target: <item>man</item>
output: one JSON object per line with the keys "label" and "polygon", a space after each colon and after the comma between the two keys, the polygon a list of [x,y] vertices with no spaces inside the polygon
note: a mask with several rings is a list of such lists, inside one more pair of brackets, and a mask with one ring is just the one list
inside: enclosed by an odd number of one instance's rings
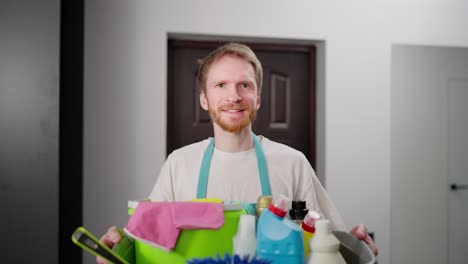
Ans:
{"label": "man", "polygon": [[[331,221],[333,230],[346,230],[341,217],[318,180],[313,169],[303,154],[287,146],[253,134],[251,130],[252,123],[261,104],[262,70],[261,64],[251,49],[243,44],[229,43],[215,50],[199,62],[200,103],[203,109],[208,111],[213,121],[214,139],[209,139],[183,147],[170,154],[162,169],[149,198],[154,201],[186,201],[195,198],[219,198],[225,201],[242,201],[254,204],[260,195],[273,195],[273,199],[282,194],[294,200],[305,200],[308,208],[318,212]],[[367,233],[367,228],[363,225],[357,225],[351,232],[359,238],[365,241],[377,256],[378,250]],[[111,227],[100,240],[111,247],[121,239],[115,227]],[[97,263],[104,263],[99,258]]]}

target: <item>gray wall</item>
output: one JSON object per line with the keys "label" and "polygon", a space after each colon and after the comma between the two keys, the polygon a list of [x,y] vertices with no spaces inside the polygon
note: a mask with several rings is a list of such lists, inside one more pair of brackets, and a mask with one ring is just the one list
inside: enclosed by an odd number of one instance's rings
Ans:
{"label": "gray wall", "polygon": [[8,0],[1,2],[0,11],[0,199],[2,206],[0,221],[1,230],[0,243],[0,259],[2,263],[58,263],[58,138],[59,80],[58,76],[59,66],[59,38],[60,0],[26,1]]}

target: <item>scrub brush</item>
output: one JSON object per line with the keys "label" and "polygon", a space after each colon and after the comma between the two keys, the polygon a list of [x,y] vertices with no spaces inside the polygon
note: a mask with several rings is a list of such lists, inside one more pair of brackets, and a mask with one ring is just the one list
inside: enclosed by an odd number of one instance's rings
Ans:
{"label": "scrub brush", "polygon": [[216,259],[209,257],[201,259],[192,259],[187,261],[187,264],[269,264],[272,262],[269,260],[262,259],[258,259],[255,257],[251,258],[248,256],[241,257],[238,255],[231,256],[230,254],[226,253],[223,259],[218,254]]}
{"label": "scrub brush", "polygon": [[135,248],[135,243],[134,239],[128,236],[120,229],[118,229],[121,235],[121,239],[119,243],[114,246],[112,250],[114,252],[122,258],[129,263],[136,263]]}

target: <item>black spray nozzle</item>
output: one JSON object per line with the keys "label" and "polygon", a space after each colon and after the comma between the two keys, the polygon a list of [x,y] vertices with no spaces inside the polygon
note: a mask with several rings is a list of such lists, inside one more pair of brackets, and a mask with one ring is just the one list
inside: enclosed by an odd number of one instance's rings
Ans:
{"label": "black spray nozzle", "polygon": [[309,210],[306,207],[306,201],[292,201],[292,209],[289,210],[289,214],[292,220],[303,220],[305,216],[306,216]]}

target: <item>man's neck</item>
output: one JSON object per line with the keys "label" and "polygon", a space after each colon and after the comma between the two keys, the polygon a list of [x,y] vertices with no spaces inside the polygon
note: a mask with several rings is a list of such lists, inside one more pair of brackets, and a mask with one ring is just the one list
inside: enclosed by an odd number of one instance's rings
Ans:
{"label": "man's neck", "polygon": [[214,132],[215,136],[215,148],[222,151],[227,152],[240,152],[249,150],[253,148],[253,141],[251,131],[251,127],[250,125],[238,133],[233,133],[227,132],[223,130],[215,124]]}

